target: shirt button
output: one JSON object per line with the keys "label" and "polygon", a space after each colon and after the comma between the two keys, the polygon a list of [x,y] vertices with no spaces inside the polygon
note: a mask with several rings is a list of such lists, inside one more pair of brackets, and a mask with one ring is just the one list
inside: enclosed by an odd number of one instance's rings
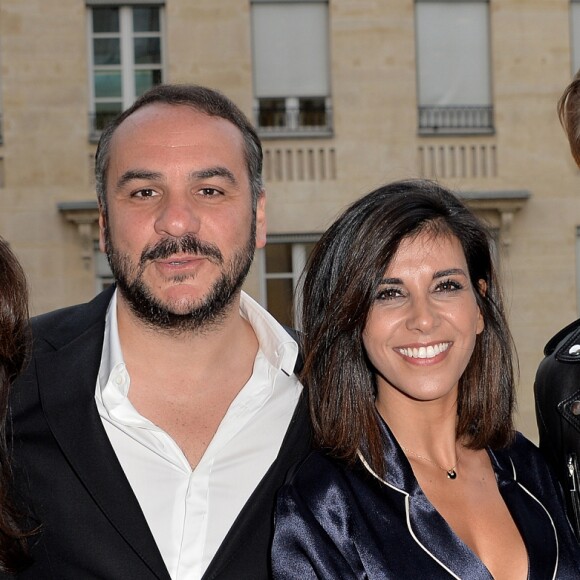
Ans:
{"label": "shirt button", "polygon": [[571,355],[580,356],[580,344],[574,344],[569,350],[569,354]]}
{"label": "shirt button", "polygon": [[570,408],[571,413],[576,416],[580,415],[580,401],[576,400],[571,403],[569,408]]}

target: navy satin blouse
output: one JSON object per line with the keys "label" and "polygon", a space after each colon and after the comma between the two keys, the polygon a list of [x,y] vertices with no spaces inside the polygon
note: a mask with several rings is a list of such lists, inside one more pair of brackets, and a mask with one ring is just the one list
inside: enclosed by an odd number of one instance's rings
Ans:
{"label": "navy satin blouse", "polygon": [[[419,486],[407,459],[386,425],[381,423],[384,436],[387,472],[380,478],[361,462],[349,469],[321,452],[313,452],[299,467],[279,493],[272,556],[274,579],[308,580],[313,578],[331,580],[370,579],[444,579],[489,580],[493,577],[483,563],[462,541],[430,503]],[[497,451],[488,450],[500,492],[522,536],[528,555],[530,580],[561,579],[580,579],[580,546],[576,541],[566,516],[559,487],[536,447],[520,433],[510,447]]]}

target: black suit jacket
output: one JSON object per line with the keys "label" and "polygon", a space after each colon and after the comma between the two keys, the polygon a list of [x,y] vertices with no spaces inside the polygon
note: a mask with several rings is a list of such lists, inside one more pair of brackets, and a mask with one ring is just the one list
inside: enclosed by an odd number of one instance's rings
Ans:
{"label": "black suit jacket", "polygon": [[[34,353],[27,369],[15,384],[12,394],[8,438],[13,450],[16,489],[29,513],[28,525],[40,524],[40,531],[30,539],[34,564],[20,576],[36,580],[44,578],[87,580],[94,578],[128,580],[169,579],[168,573],[141,509],[106,434],[97,410],[94,397],[103,341],[106,309],[113,293],[109,289],[89,303],[60,310],[33,319]],[[270,577],[269,552],[272,534],[275,495],[289,468],[308,453],[311,438],[306,403],[304,394],[298,405],[277,458],[240,513],[204,575],[204,579],[260,580]]]}

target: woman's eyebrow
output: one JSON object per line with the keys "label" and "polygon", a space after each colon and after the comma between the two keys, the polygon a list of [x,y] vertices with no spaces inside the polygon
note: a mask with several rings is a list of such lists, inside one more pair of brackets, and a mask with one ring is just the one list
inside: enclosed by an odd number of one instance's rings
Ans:
{"label": "woman's eyebrow", "polygon": [[467,276],[465,272],[462,268],[451,268],[449,269],[443,270],[435,272],[433,276],[433,279],[445,277],[454,275],[458,275]]}
{"label": "woman's eyebrow", "polygon": [[[458,275],[467,276],[465,272],[462,268],[451,268],[443,270],[437,271],[433,274],[432,279],[436,279],[454,275]],[[380,284],[388,285],[389,284],[404,284],[402,278],[392,278],[383,278],[380,282]]]}

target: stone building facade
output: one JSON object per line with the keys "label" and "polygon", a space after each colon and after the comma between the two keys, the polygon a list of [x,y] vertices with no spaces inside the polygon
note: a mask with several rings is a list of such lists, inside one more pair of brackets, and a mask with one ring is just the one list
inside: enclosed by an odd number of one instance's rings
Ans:
{"label": "stone building facade", "polygon": [[110,282],[106,262],[96,249],[97,232],[93,161],[99,130],[110,115],[128,105],[139,92],[156,82],[191,82],[218,88],[234,100],[257,124],[264,144],[269,236],[268,248],[258,254],[245,288],[283,320],[291,321],[288,308],[311,245],[346,204],[386,181],[415,176],[434,178],[455,189],[494,227],[512,328],[520,360],[518,425],[529,437],[535,438],[532,384],[544,343],[558,329],[578,316],[580,284],[580,182],[556,115],[556,101],[579,63],[580,25],[577,2],[565,0],[159,0],[0,0],[0,234],[8,240],[26,268],[32,290],[31,309],[34,314],[86,300]]}

